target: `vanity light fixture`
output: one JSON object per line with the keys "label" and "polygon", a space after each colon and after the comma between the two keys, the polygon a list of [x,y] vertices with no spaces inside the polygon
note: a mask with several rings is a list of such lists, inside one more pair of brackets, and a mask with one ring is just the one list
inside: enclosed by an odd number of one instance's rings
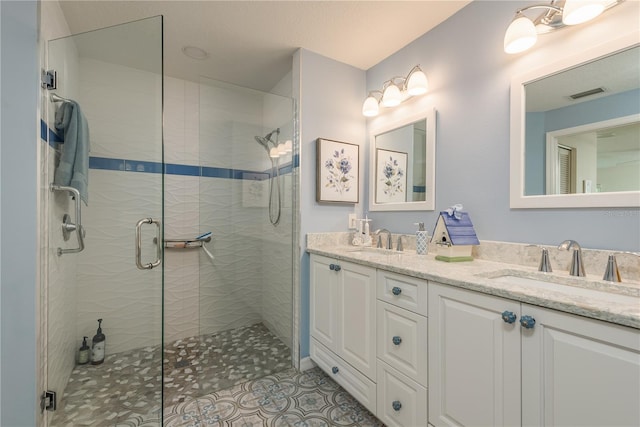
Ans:
{"label": "vanity light fixture", "polygon": [[373,117],[378,115],[380,103],[385,107],[394,107],[412,97],[426,93],[428,89],[428,81],[426,76],[419,66],[415,65],[411,70],[406,77],[394,77],[384,82],[381,90],[370,91],[363,104],[362,110],[362,114],[367,117]]}
{"label": "vanity light fixture", "polygon": [[[511,54],[520,53],[530,48],[536,43],[538,35],[548,33],[572,25],[580,24],[595,18],[604,11],[619,4],[625,0],[551,0],[549,4],[532,5],[517,10],[514,18],[506,31],[504,39],[504,52]],[[541,9],[543,12],[532,18],[528,17],[524,12]]]}

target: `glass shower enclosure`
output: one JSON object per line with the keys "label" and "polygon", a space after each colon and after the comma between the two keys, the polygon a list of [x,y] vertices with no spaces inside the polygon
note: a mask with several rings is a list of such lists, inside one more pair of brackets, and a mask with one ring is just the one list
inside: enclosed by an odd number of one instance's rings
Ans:
{"label": "glass shower enclosure", "polygon": [[[44,218],[42,313],[45,358],[45,388],[56,393],[56,411],[44,411],[47,425],[139,425],[143,422],[162,422],[163,275],[162,226],[164,222],[163,97],[163,41],[162,16],[147,19],[49,41],[47,64],[57,75],[56,88],[44,92],[42,104],[42,206]],[[59,183],[61,168],[70,158],[76,175],[86,173],[88,180],[87,203],[73,191],[73,183]],[[72,126],[82,121],[82,114],[90,135],[74,136]],[[80,158],[88,148],[88,170],[83,172]],[[100,322],[104,342],[97,331]]]}

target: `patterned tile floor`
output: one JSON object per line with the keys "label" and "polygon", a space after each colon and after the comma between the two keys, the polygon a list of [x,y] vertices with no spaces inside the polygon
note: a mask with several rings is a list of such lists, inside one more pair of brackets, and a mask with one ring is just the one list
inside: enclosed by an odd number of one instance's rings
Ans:
{"label": "patterned tile floor", "polygon": [[[261,324],[213,335],[194,337],[177,341],[165,346],[164,369],[165,382],[164,397],[164,427],[298,426],[303,427],[336,426],[383,426],[376,418],[318,368],[303,372],[290,368],[289,349]],[[106,357],[104,364],[96,366],[86,365],[75,368],[49,426],[160,427],[160,347],[149,347]]]}
{"label": "patterned tile floor", "polygon": [[227,390],[212,393],[198,398],[186,400],[182,403],[166,408],[164,412],[164,427],[201,427],[218,426],[222,427],[253,426],[275,427],[286,426],[313,427],[347,426],[358,427],[383,427],[382,423],[318,368],[303,372],[298,372],[292,368],[282,372],[237,385]]}

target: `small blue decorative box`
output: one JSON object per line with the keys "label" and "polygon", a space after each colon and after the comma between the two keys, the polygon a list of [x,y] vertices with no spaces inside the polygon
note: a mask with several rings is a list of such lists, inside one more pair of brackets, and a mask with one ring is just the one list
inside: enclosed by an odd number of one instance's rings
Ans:
{"label": "small blue decorative box", "polygon": [[472,253],[473,245],[479,245],[480,243],[477,237],[472,223],[468,213],[453,209],[454,210],[444,211],[440,212],[433,234],[432,242],[436,243],[437,252],[436,259],[443,261],[450,262],[469,261],[473,260]]}

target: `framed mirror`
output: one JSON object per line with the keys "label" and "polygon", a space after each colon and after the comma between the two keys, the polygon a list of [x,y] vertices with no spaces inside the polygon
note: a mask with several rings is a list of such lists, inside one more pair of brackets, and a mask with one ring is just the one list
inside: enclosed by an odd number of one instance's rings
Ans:
{"label": "framed mirror", "polygon": [[435,203],[435,153],[436,113],[433,109],[426,112],[404,115],[399,119],[384,122],[384,124],[373,128],[370,133],[370,152],[369,211],[433,210]]}
{"label": "framed mirror", "polygon": [[511,208],[621,207],[640,207],[640,53],[639,32],[597,46],[580,54],[514,78],[511,85],[510,204]]}

